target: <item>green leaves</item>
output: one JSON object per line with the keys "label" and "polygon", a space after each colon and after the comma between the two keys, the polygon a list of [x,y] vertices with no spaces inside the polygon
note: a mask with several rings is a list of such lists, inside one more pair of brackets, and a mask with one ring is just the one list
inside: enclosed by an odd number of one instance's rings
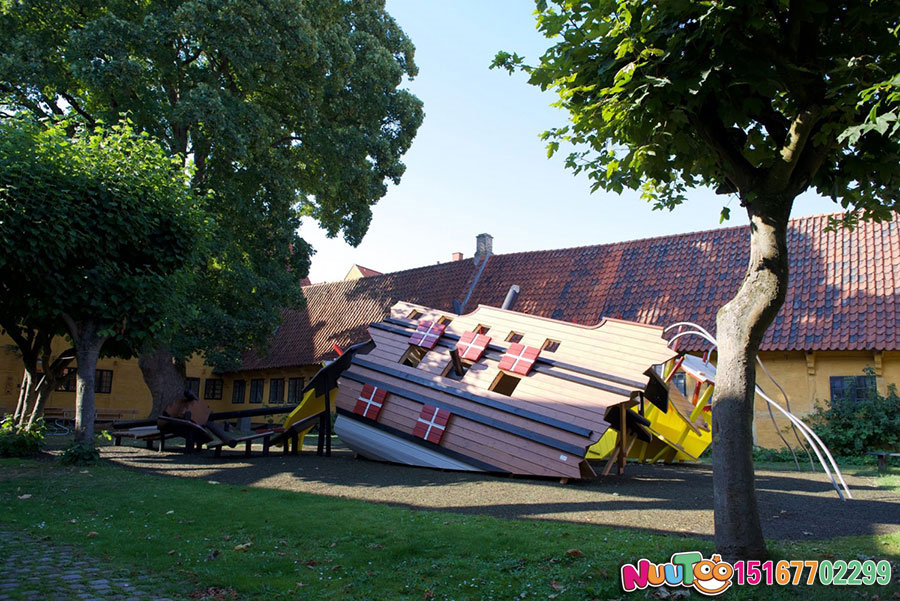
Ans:
{"label": "green leaves", "polygon": [[557,105],[568,113],[572,125],[567,135],[547,135],[549,154],[562,139],[577,146],[567,164],[572,170],[590,174],[592,190],[636,189],[656,207],[674,207],[684,201],[687,187],[702,185],[746,199],[774,196],[789,200],[810,186],[840,202],[845,209],[873,218],[886,214],[878,207],[896,207],[900,174],[900,46],[895,29],[897,2],[772,3],[615,0],[594,3],[561,1],[538,2],[537,25],[550,44],[537,65],[525,66],[523,58],[505,51],[498,54],[493,65],[528,72],[530,83],[558,94]]}
{"label": "green leaves", "polygon": [[98,127],[90,130],[67,123],[42,126],[28,118],[0,121],[0,270],[3,319],[26,323],[49,323],[66,314],[76,321],[91,320],[124,349],[135,349],[151,341],[161,322],[175,318],[182,307],[179,301],[195,286],[194,275],[209,236],[200,207],[191,193],[187,173],[147,136],[136,132],[129,121],[105,130]]}
{"label": "green leaves", "polygon": [[[331,236],[341,235],[351,244],[359,244],[369,227],[372,205],[386,193],[388,182],[398,183],[405,169],[402,159],[423,119],[422,102],[402,86],[417,73],[412,42],[385,11],[383,2],[364,0],[217,0],[160,2],[33,0],[0,4],[0,28],[5,34],[0,52],[0,103],[56,120],[60,113],[89,124],[118,122],[123,114],[192,172],[191,185],[216,234],[209,250],[217,269],[199,270],[203,282],[185,302],[200,319],[171,325],[178,338],[177,353],[185,355],[199,348],[234,359],[244,349],[267,338],[280,319],[280,308],[301,306],[299,281],[306,275],[312,249],[297,236],[302,215],[318,220]],[[259,293],[251,298],[246,292],[254,287]]]}

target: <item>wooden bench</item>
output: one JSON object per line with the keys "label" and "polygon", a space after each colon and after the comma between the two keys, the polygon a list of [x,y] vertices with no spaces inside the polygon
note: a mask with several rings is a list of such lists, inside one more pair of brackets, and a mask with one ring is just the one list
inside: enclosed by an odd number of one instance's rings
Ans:
{"label": "wooden bench", "polygon": [[105,408],[95,410],[95,423],[99,423],[112,422],[127,419],[135,419],[138,413],[136,409],[121,409]]}
{"label": "wooden bench", "polygon": [[173,434],[163,433],[155,426],[142,426],[131,428],[111,431],[113,437],[115,446],[121,446],[122,438],[131,438],[145,442],[148,449],[153,449],[153,441],[159,441],[160,450],[164,450],[164,443],[165,439],[173,437]]}
{"label": "wooden bench", "polygon": [[43,418],[45,421],[54,420],[70,420],[74,419],[74,410],[61,408],[50,407],[43,410]]}
{"label": "wooden bench", "polygon": [[869,455],[878,456],[878,470],[883,473],[887,471],[887,461],[888,457],[896,458],[900,456],[900,452],[880,451],[871,451],[866,453]]}
{"label": "wooden bench", "polygon": [[[126,409],[102,408],[95,410],[94,417],[95,423],[103,423],[126,419],[135,419],[138,413],[137,409]],[[46,407],[43,412],[43,417],[45,421],[55,420],[71,421],[75,419],[75,412],[74,408],[68,408]]]}

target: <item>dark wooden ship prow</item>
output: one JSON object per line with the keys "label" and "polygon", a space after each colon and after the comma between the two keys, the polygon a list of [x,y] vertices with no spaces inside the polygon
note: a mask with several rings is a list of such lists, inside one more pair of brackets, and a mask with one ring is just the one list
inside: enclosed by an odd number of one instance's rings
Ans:
{"label": "dark wooden ship prow", "polygon": [[336,434],[357,453],[372,459],[436,468],[578,479],[596,475],[585,455],[607,430],[625,422],[621,447],[643,430],[624,410],[640,403],[648,386],[656,383],[644,372],[671,359],[676,354],[667,347],[660,328],[610,319],[588,327],[485,306],[462,316],[401,302],[392,307],[391,317],[370,325],[369,333],[376,346],[369,353],[355,355],[338,383]]}

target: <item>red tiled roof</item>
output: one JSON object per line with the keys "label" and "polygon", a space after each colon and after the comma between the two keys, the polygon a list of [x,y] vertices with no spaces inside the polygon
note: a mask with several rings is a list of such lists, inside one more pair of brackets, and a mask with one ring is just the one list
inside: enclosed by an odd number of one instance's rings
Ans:
{"label": "red tiled roof", "polygon": [[383,273],[360,265],[355,263],[355,266],[359,271],[363,277],[368,277],[380,275],[383,275]]}
{"label": "red tiled roof", "polygon": [[[491,256],[465,308],[469,312],[479,304],[500,306],[513,283],[522,289],[513,310],[590,325],[611,317],[664,326],[683,320],[696,322],[715,333],[715,312],[735,293],[747,264],[749,228],[744,226],[602,245]],[[791,282],[785,304],[763,341],[762,350],[900,350],[900,217],[883,224],[863,223],[854,231],[825,232],[828,215],[792,219],[787,238],[791,255]],[[342,346],[365,339],[365,325],[384,318],[393,302],[403,300],[451,311],[453,299],[464,300],[476,270],[471,259],[356,280],[304,287],[309,309],[301,312],[286,312],[286,321],[273,338],[269,355],[264,359],[248,355],[243,369],[307,364],[333,357],[332,342]]]}
{"label": "red tiled roof", "polygon": [[244,370],[307,365],[335,358],[334,345],[344,348],[367,339],[366,329],[369,323],[381,320],[389,314],[390,307],[401,299],[447,311],[452,310],[453,300],[460,297],[459,291],[468,289],[473,268],[471,259],[424,267],[372,277],[309,286],[303,288],[307,308],[301,311],[285,310],[283,322],[269,342],[269,349],[265,354],[245,353],[242,365]]}

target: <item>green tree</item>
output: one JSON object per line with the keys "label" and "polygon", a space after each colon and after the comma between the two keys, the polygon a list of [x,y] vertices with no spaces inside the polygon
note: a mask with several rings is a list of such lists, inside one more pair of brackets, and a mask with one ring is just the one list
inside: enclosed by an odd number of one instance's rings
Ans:
{"label": "green tree", "polygon": [[108,129],[85,130],[61,124],[43,128],[32,120],[8,119],[0,122],[0,290],[5,298],[21,299],[19,315],[4,314],[4,320],[14,320],[22,325],[63,323],[74,345],[77,370],[75,440],[93,445],[95,369],[103,345],[115,345],[117,354],[132,353],[161,334],[167,319],[184,312],[185,289],[192,285],[207,229],[206,218],[190,191],[188,176],[180,162],[169,157],[148,135],[135,133],[128,123]]}
{"label": "green tree", "polygon": [[202,350],[208,361],[223,368],[234,364],[243,350],[268,338],[280,318],[280,309],[301,303],[299,283],[308,270],[311,248],[296,234],[302,217],[318,220],[330,233],[358,245],[371,220],[371,205],[385,194],[387,181],[398,183],[405,167],[401,161],[423,118],[421,101],[401,87],[405,77],[417,74],[411,42],[384,9],[384,0],[218,0],[145,2],[81,0],[28,0],[0,5],[0,29],[5,33],[0,55],[0,103],[50,118],[73,114],[89,125],[102,121],[114,123],[126,112],[140,130],[148,132],[172,154],[195,166],[192,184],[197,191],[213,190],[206,207],[218,224],[213,256],[193,294],[194,311],[170,329],[169,343],[146,350],[141,360],[157,411],[183,386],[183,369],[171,359]]}
{"label": "green tree", "polygon": [[493,65],[528,72],[530,84],[558,93],[558,106],[570,114],[570,124],[544,133],[551,154],[563,144],[574,144],[565,164],[572,170],[588,174],[594,190],[637,190],[657,208],[674,208],[687,200],[691,189],[701,185],[738,198],[750,221],[750,255],[745,277],[734,297],[717,313],[718,377],[713,415],[713,454],[716,547],[727,557],[761,558],[766,552],[759,521],[753,478],[752,438],[755,356],[765,332],[784,302],[788,281],[787,224],[795,197],[810,188],[834,199],[846,210],[844,221],[851,226],[858,219],[886,220],[898,209],[898,131],[882,118],[872,127],[858,129],[887,92],[877,86],[900,72],[900,47],[895,33],[900,6],[896,0],[857,2],[806,0],[745,2],[733,0],[649,2],[645,0],[537,1],[538,29],[553,42],[535,66],[526,65],[520,56],[501,51]]}

